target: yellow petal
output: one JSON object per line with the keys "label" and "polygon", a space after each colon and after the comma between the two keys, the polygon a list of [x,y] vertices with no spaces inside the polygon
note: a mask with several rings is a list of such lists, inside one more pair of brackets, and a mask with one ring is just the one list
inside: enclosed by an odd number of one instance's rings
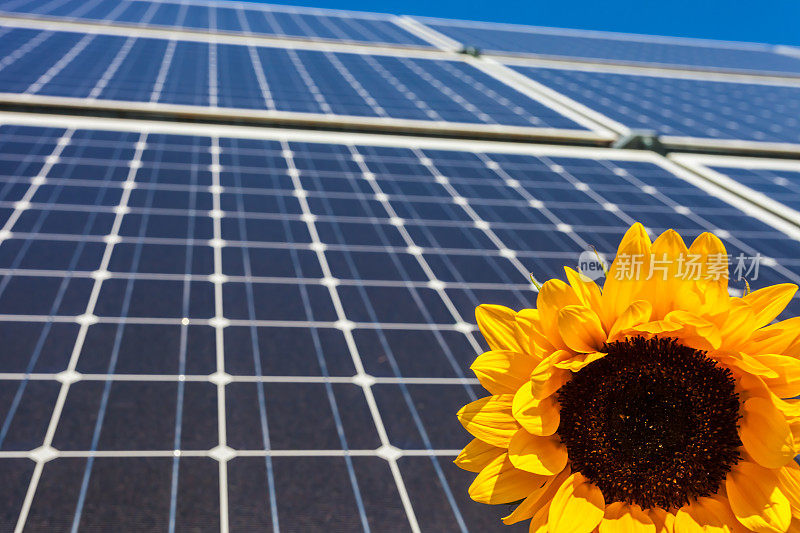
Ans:
{"label": "yellow petal", "polygon": [[[607,324],[613,323],[637,297],[648,273],[649,258],[651,251],[651,242],[644,228],[640,223],[635,223],[625,234],[618,249],[616,257],[609,270],[602,292],[602,302],[605,316],[603,322]],[[635,275],[634,269],[630,268],[632,257],[641,261],[639,276]]]}
{"label": "yellow petal", "polygon": [[466,430],[479,439],[489,444],[506,449],[514,434],[519,429],[519,425],[512,415],[512,406],[513,394],[504,394],[479,399],[463,407],[457,414],[459,420]]}
{"label": "yellow petal", "polygon": [[709,497],[701,497],[684,506],[676,514],[674,530],[677,532],[686,533],[738,533],[748,531],[738,521],[726,501]]}
{"label": "yellow petal", "polygon": [[509,525],[528,519],[532,517],[543,508],[547,509],[555,493],[570,473],[567,469],[555,476],[551,477],[539,488],[526,497],[512,513],[502,519],[504,524]]}
{"label": "yellow petal", "polygon": [[492,461],[505,452],[505,449],[493,446],[475,438],[463,449],[454,461],[457,466],[467,471],[474,472],[479,472]]}
{"label": "yellow petal", "polygon": [[721,345],[722,339],[721,333],[714,323],[693,313],[681,310],[678,310],[669,312],[664,320],[682,326],[671,334],[681,340],[683,344],[705,351],[718,349]]}
{"label": "yellow petal", "polygon": [[535,366],[535,360],[529,355],[507,350],[495,350],[485,353],[476,358],[471,367],[482,386],[494,395],[509,393],[513,395],[525,383],[529,381],[531,373]]}
{"label": "yellow petal", "polygon": [[622,502],[616,502],[607,506],[605,510],[605,514],[599,526],[599,533],[656,533],[656,527],[650,517],[637,505],[632,505]]}
{"label": "yellow petal", "polygon": [[678,270],[680,264],[680,258],[688,257],[688,249],[678,233],[670,229],[661,234],[653,243],[651,248],[653,267],[652,277],[650,271],[646,275],[651,277],[646,282],[643,297],[649,300],[653,307],[652,318],[659,319],[664,318],[668,313],[676,309],[675,302],[679,294],[683,291],[688,291],[692,289],[691,281],[682,279]]}
{"label": "yellow petal", "polygon": [[599,488],[593,485],[579,473],[574,473],[564,482],[556,493],[550,505],[548,527],[549,533],[588,533],[598,526],[604,515],[605,504],[603,496]]}
{"label": "yellow petal", "polygon": [[722,342],[720,345],[721,349],[738,350],[752,335],[757,328],[756,315],[751,305],[739,298],[732,298],[729,303],[730,306],[728,312],[725,316],[723,323],[719,325]]}
{"label": "yellow petal", "polygon": [[557,367],[556,365],[576,357],[572,352],[564,350],[558,350],[538,364],[531,375],[532,393],[533,398],[543,399],[553,394],[565,383],[571,378],[571,371]]}
{"label": "yellow petal", "polygon": [[751,354],[782,354],[792,356],[800,355],[791,349],[792,345],[800,346],[796,341],[800,335],[800,317],[794,317],[760,329],[754,332],[751,338],[741,348],[741,350]]}
{"label": "yellow petal", "polygon": [[562,281],[557,279],[552,279],[544,283],[540,289],[537,298],[537,305],[540,315],[540,321],[542,328],[542,332],[553,346],[558,349],[563,349],[567,348],[561,338],[558,327],[558,319],[559,311],[566,306],[579,304],[578,299],[573,289],[568,285]]}
{"label": "yellow petal", "polygon": [[791,462],[784,467],[778,470],[779,485],[781,492],[788,498],[792,511],[793,518],[800,518],[800,468],[795,462]]}
{"label": "yellow petal", "polygon": [[619,340],[617,337],[621,332],[640,325],[649,321],[652,313],[652,306],[647,300],[638,300],[631,303],[619,317],[615,321],[609,332],[609,341]]}
{"label": "yellow petal", "polygon": [[566,467],[568,459],[567,451],[557,436],[542,436],[530,434],[523,427],[511,439],[508,450],[508,455],[512,462],[517,468],[533,473],[543,475],[556,475]]}
{"label": "yellow petal", "polygon": [[553,350],[551,343],[545,337],[541,330],[540,315],[538,310],[534,309],[522,309],[515,315],[516,331],[516,336],[522,349],[523,353],[529,354],[537,363],[547,354],[551,353]]}
{"label": "yellow petal", "polygon": [[547,477],[535,475],[515,468],[506,454],[502,454],[486,466],[478,475],[469,488],[469,494],[472,499],[480,503],[495,504],[513,502],[524,498],[540,487],[547,481]]}
{"label": "yellow petal", "polygon": [[716,351],[709,353],[709,356],[726,366],[732,369],[737,374],[736,370],[757,376],[775,378],[779,377],[778,373],[762,363],[758,359],[743,352],[731,352]]}
{"label": "yellow petal", "polygon": [[793,438],[789,425],[784,416],[769,400],[758,397],[747,399],[743,407],[743,417],[741,422],[740,437],[746,450],[758,464],[767,468],[779,468],[791,461],[795,454]]}
{"label": "yellow petal", "polygon": [[675,515],[660,508],[654,508],[647,511],[654,524],[657,533],[674,533],[674,529]]}
{"label": "yellow petal", "polygon": [[602,295],[600,289],[593,280],[569,267],[565,267],[566,276],[570,285],[573,289],[581,305],[593,310],[602,318]]}
{"label": "yellow petal", "polygon": [[588,308],[572,304],[561,309],[558,314],[558,329],[565,344],[571,349],[577,352],[587,353],[597,351],[605,344],[606,336],[599,319],[596,313]]}
{"label": "yellow petal", "polygon": [[509,308],[498,305],[483,304],[477,307],[475,313],[477,323],[484,337],[492,350],[509,350],[519,352],[523,351],[516,337],[516,312]]}
{"label": "yellow petal", "polygon": [[546,436],[554,434],[558,427],[560,420],[560,414],[557,401],[551,396],[540,400],[533,397],[530,385],[525,385],[514,395],[512,407],[513,416],[520,425],[532,434]]}
{"label": "yellow petal", "polygon": [[774,354],[762,354],[753,356],[761,363],[778,373],[778,377],[774,378],[765,376],[762,378],[769,388],[778,396],[782,398],[791,398],[800,395],[800,359],[792,357]]}
{"label": "yellow petal", "polygon": [[[727,253],[721,240],[711,233],[705,232],[697,237],[689,248],[689,256],[697,257],[701,266],[700,276],[695,280],[695,290],[700,302],[700,308],[696,311],[701,314],[707,311],[717,308],[728,300],[728,264]],[[681,309],[692,309],[681,294],[676,301]]]}
{"label": "yellow petal", "polygon": [[786,531],[791,521],[791,514],[790,503],[786,497],[780,490],[776,473],[769,469],[764,468],[748,461],[742,461],[735,466],[726,478],[725,485],[731,508],[740,523],[749,529],[761,533],[781,533]]}
{"label": "yellow petal", "polygon": [[752,307],[755,312],[756,318],[756,328],[759,328],[769,323],[781,313],[789,303],[797,290],[797,286],[790,283],[786,283],[767,287],[753,292],[742,298],[746,302]]}
{"label": "yellow petal", "polygon": [[529,526],[529,533],[548,533],[549,531],[548,522],[550,505],[549,504],[539,509],[534,515]]}
{"label": "yellow petal", "polygon": [[577,372],[586,366],[606,356],[607,354],[603,352],[594,352],[592,353],[580,353],[568,359],[556,363],[553,365],[557,368],[569,370],[572,372]]}

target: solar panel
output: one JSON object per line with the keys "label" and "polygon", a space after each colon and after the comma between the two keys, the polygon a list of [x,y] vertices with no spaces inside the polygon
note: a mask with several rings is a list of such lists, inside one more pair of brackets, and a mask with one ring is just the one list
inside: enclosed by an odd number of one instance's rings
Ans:
{"label": "solar panel", "polygon": [[678,76],[669,74],[643,75],[631,71],[617,72],[589,68],[583,69],[550,68],[515,65],[513,68],[526,76],[632,129],[648,129],[668,137],[689,137],[697,139],[738,140],[765,143],[788,143],[797,144],[800,140],[800,123],[797,119],[800,108],[800,85],[790,80],[773,80],[717,78],[706,79],[704,74]]}
{"label": "solar panel", "polygon": [[776,73],[795,75],[800,74],[800,58],[778,52],[768,45],[632,35],[550,28],[419,18],[427,26],[467,46],[473,46],[485,51],[496,53],[508,53],[567,59],[571,58],[595,61],[694,68]]}
{"label": "solar panel", "polygon": [[7,115],[0,130],[0,273],[0,326],[7,341],[0,369],[0,461],[8,478],[2,503],[3,528],[51,529],[56,516],[60,527],[141,529],[252,528],[296,530],[339,529],[497,530],[504,507],[488,510],[467,500],[469,476],[451,463],[467,438],[452,413],[481,394],[466,369],[474,356],[486,348],[476,330],[472,309],[480,302],[529,308],[536,297],[526,275],[550,278],[590,245],[610,253],[631,221],[643,218],[654,233],[673,226],[688,238],[710,229],[725,238],[729,252],[768,257],[755,286],[800,278],[790,258],[798,256],[800,241],[772,218],[654,154],[642,152],[229,127]]}
{"label": "solar panel", "polygon": [[418,47],[431,47],[429,43],[393,22],[394,17],[364,13],[357,14],[314,9],[293,8],[288,6],[266,6],[253,3],[226,2],[192,3],[172,1],[126,0],[96,0],[88,2],[81,0],[54,0],[47,2],[36,0],[6,0],[0,4],[0,11],[6,14],[153,27],[163,27],[183,30],[273,36],[321,40],[365,42]]}
{"label": "solar panel", "polygon": [[711,181],[744,197],[753,199],[763,206],[790,220],[800,221],[800,164],[793,160],[785,160],[762,158],[685,154],[676,154],[671,157],[680,164],[704,176]]}
{"label": "solar panel", "polygon": [[515,89],[473,65],[457,59],[446,60],[397,55],[377,55],[144,38],[119,35],[87,34],[5,27],[0,48],[0,90],[12,102],[34,102],[38,96],[93,100],[93,105],[134,102],[154,104],[240,109],[246,118],[251,110],[274,112],[418,121],[425,123],[499,125],[590,133],[585,125]]}

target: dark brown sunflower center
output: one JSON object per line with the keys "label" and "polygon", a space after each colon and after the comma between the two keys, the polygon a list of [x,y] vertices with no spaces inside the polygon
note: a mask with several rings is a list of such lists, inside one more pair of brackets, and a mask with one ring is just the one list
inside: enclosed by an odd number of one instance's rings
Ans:
{"label": "dark brown sunflower center", "polygon": [[603,349],[607,356],[588,365],[577,373],[557,392],[561,418],[558,434],[567,449],[572,470],[580,472],[601,489],[607,504],[621,501],[638,504],[644,508],[676,508],[696,498],[716,493],[731,467],[738,462],[741,443],[738,435],[739,399],[730,370],[719,366],[702,351],[687,347],[667,338],[646,339],[640,337],[605,345]]}

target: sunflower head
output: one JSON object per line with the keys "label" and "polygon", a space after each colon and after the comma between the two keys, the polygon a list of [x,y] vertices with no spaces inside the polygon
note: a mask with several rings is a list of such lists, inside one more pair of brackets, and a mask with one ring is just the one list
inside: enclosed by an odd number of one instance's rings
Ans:
{"label": "sunflower head", "polygon": [[800,317],[773,323],[798,289],[792,284],[775,285],[735,298],[728,293],[728,253],[714,234],[702,233],[688,248],[676,232],[668,229],[653,242],[639,223],[626,232],[602,287],[568,267],[565,281],[554,279],[540,286],[535,309],[512,310],[501,306],[483,305],[476,310],[477,322],[491,350],[479,356],[471,368],[491,395],[462,407],[457,417],[474,438],[454,461],[459,467],[478,474],[468,491],[475,501],[492,504],[521,502],[503,521],[508,524],[530,519],[531,533],[648,532],[800,532],[800,469],[793,459],[800,448],[800,401],[792,399],[800,394]]}

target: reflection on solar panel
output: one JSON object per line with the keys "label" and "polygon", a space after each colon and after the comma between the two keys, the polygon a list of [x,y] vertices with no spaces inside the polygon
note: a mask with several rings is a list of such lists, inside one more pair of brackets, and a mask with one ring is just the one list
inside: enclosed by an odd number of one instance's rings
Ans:
{"label": "reflection on solar panel", "polygon": [[180,529],[220,524],[293,530],[326,528],[333,508],[339,528],[450,530],[457,523],[482,532],[495,527],[497,517],[467,500],[468,475],[458,472],[450,461],[465,439],[452,412],[480,394],[465,372],[474,354],[485,348],[475,330],[473,308],[482,301],[524,308],[534,301],[527,272],[550,278],[591,244],[610,251],[633,219],[645,219],[655,233],[672,226],[690,238],[707,229],[724,235],[731,253],[762,254],[777,260],[762,272],[759,284],[800,277],[785,261],[800,254],[800,243],[677,176],[653,154],[584,149],[485,145],[456,141],[392,140],[312,134],[248,133],[249,138],[232,137],[228,131],[199,127],[126,126],[115,131],[88,129],[77,119],[65,130],[57,119],[47,128],[8,124],[0,128],[3,240],[0,250],[0,322],[13,340],[4,352],[2,462],[17,477],[3,501],[10,528],[21,511],[30,529],[46,528],[54,513],[83,530],[116,523]]}
{"label": "reflection on solar panel", "polygon": [[131,0],[96,0],[88,2],[83,0],[57,0],[46,2],[38,0],[5,0],[0,5],[0,12],[34,16],[54,17],[64,19],[140,25],[215,32],[236,33],[317,39],[353,41],[427,47],[432,45],[393,22],[390,16],[363,14],[338,15],[324,10],[319,10],[229,2],[219,2],[210,4],[163,1]]}
{"label": "reflection on solar panel", "polygon": [[709,41],[641,36],[630,36],[608,33],[529,27],[421,19],[430,27],[467,46],[473,46],[489,51],[618,62],[623,62],[732,70],[800,74],[800,58],[773,52],[770,46],[739,43],[717,43]]}
{"label": "reflection on solar panel", "polygon": [[663,135],[721,139],[735,139],[765,142],[800,143],[800,85],[789,82],[749,83],[729,81],[712,81],[703,79],[637,75],[586,70],[573,70],[515,66],[519,72],[631,128],[651,129]]}
{"label": "reflection on solar panel", "polygon": [[[449,38],[409,18],[248,4],[126,0],[0,0],[0,267],[0,473],[0,531],[242,531],[525,531],[500,525],[509,508],[472,503],[466,490],[473,476],[456,468],[451,461],[468,440],[454,414],[462,405],[485,394],[467,368],[485,346],[473,316],[480,302],[532,308],[537,294],[528,277],[559,277],[591,245],[610,256],[630,223],[641,220],[653,234],[675,227],[688,239],[709,230],[723,238],[732,257],[762,257],[755,287],[800,279],[800,223],[778,210],[799,204],[792,162],[755,163],[610,148],[634,128],[651,127],[694,149],[731,151],[755,148],[791,156],[799,140],[794,82],[749,74],[747,84],[726,82],[731,76],[624,67],[624,74],[569,70],[574,64],[522,70],[539,84],[501,63],[509,58],[460,56]],[[542,38],[543,33],[514,45],[535,53],[793,72],[797,61],[754,46],[681,46],[637,39]],[[733,274],[732,294],[745,287]]]}

